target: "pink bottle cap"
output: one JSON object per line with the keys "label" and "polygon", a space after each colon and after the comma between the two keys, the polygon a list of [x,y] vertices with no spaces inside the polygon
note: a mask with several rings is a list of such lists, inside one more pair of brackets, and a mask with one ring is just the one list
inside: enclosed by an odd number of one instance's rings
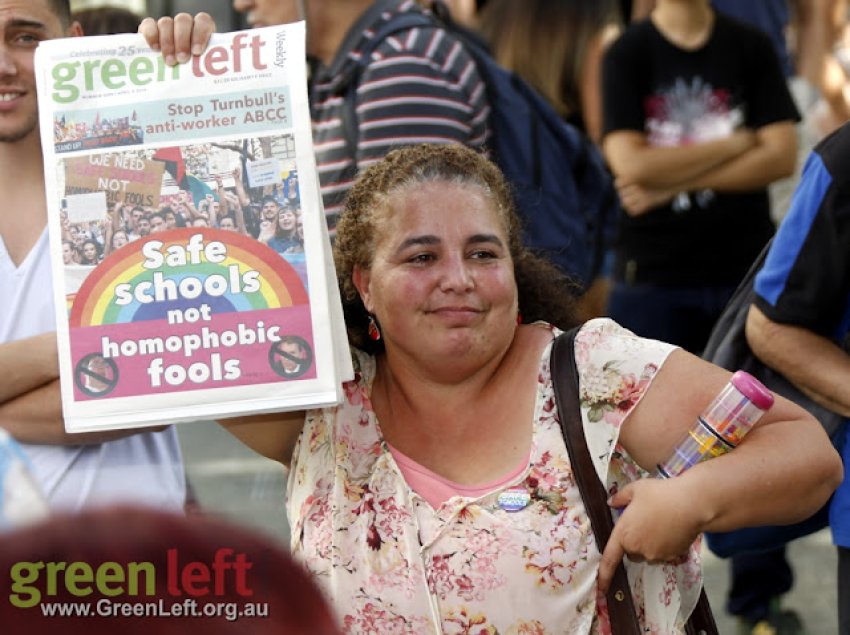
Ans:
{"label": "pink bottle cap", "polygon": [[731,379],[731,383],[758,408],[764,411],[768,410],[774,403],[774,398],[772,393],[758,380],[750,374],[741,370],[737,370],[733,375]]}

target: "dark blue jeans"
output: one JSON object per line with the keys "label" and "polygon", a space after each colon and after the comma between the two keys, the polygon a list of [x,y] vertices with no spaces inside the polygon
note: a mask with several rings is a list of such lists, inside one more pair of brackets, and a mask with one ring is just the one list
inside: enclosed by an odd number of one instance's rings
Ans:
{"label": "dark blue jeans", "polygon": [[793,572],[786,556],[785,546],[773,550],[742,554],[731,558],[731,582],[726,605],[727,611],[733,615],[743,617],[756,622],[766,617],[770,607],[770,600],[789,592],[793,585]]}
{"label": "dark blue jeans", "polygon": [[631,285],[615,281],[609,298],[607,314],[621,325],[641,336],[675,344],[699,356],[707,341],[711,330],[734,291],[736,286],[700,287],[667,287],[644,284]]}

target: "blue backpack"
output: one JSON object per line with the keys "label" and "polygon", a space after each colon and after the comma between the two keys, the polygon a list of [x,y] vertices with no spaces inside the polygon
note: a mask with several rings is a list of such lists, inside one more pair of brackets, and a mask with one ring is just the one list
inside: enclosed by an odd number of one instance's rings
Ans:
{"label": "blue backpack", "polygon": [[451,22],[444,4],[434,2],[435,16],[414,11],[397,15],[376,32],[369,46],[361,52],[360,71],[346,89],[343,128],[347,143],[353,155],[357,148],[356,107],[356,91],[360,73],[366,67],[375,48],[393,33],[417,27],[436,27],[444,29],[461,42],[473,59],[485,84],[491,109],[489,151],[513,187],[516,206],[524,227],[524,243],[535,252],[547,257],[573,278],[583,291],[601,271],[604,255],[614,239],[620,208],[612,178],[599,151],[581,131],[564,121],[551,105],[520,77],[499,65],[472,34]]}

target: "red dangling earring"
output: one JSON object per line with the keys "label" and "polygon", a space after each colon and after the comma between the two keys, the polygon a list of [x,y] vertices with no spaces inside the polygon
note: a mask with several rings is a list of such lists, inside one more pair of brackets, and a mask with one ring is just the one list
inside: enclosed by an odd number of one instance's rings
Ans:
{"label": "red dangling earring", "polygon": [[368,317],[368,334],[371,340],[375,341],[379,341],[381,339],[381,335],[380,330],[374,317],[370,314]]}
{"label": "red dangling earring", "polygon": [[520,312],[517,313],[516,321],[517,325],[521,325],[522,323],[522,316]]}

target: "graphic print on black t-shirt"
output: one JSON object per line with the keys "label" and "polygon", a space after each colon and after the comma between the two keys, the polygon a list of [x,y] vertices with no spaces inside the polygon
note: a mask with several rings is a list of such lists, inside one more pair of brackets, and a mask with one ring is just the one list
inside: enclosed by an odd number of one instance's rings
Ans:
{"label": "graphic print on black t-shirt", "polygon": [[[699,76],[686,79],[680,77],[669,87],[661,89],[645,99],[646,130],[648,143],[653,146],[672,147],[705,142],[728,137],[740,126],[744,124],[744,111],[739,99],[734,99],[728,89],[717,89]],[[683,191],[670,203],[675,212],[685,212],[696,206],[704,210],[714,198],[712,190],[702,190],[689,193]]]}
{"label": "graphic print on black t-shirt", "polygon": [[[742,128],[755,132],[771,124],[798,120],[798,115],[769,39],[756,29],[717,14],[710,39],[696,50],[684,50],[665,38],[649,19],[632,24],[607,50],[604,62],[604,132],[627,131],[643,134],[648,143],[658,146],[680,144],[727,136]],[[621,215],[613,278],[625,281],[627,264],[631,283],[689,287],[737,284],[774,230],[766,186],[750,190],[699,190],[678,196],[640,216]]]}

